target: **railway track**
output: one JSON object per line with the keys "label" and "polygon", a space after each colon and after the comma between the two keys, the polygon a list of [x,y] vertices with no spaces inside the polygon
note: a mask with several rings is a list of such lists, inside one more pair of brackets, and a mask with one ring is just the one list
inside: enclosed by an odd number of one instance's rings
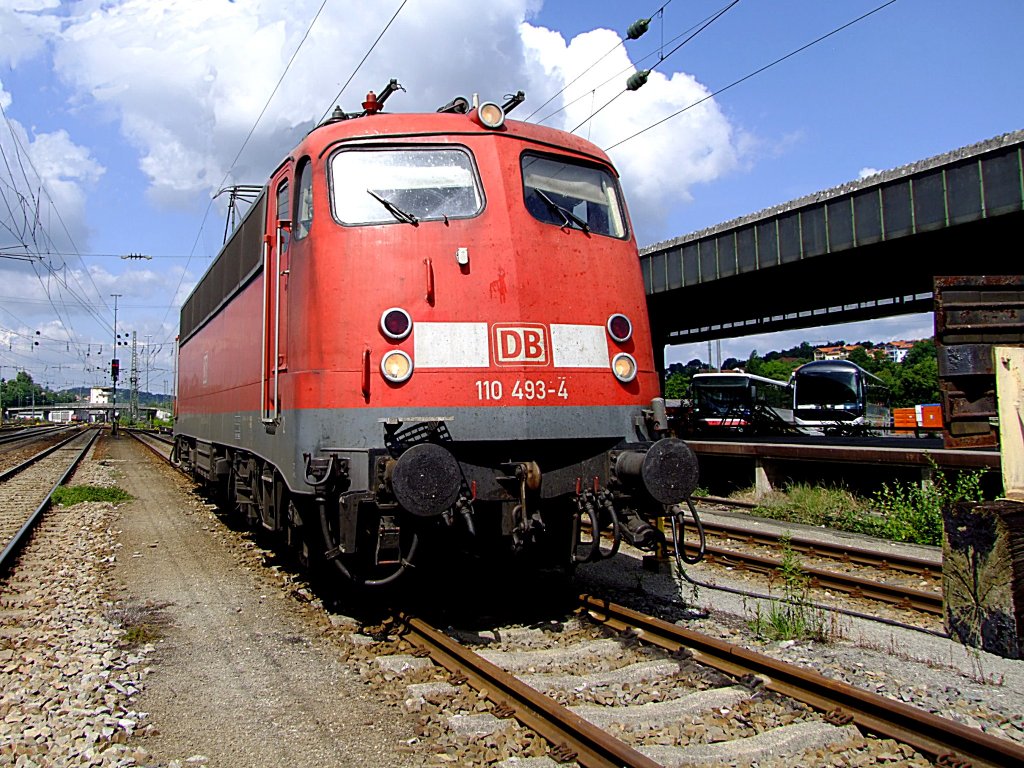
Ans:
{"label": "railway track", "polygon": [[84,457],[99,433],[99,429],[77,433],[10,469],[0,473],[0,545],[4,546],[0,554],[0,572],[8,570],[31,532],[49,506],[53,492],[66,481],[78,464]]}
{"label": "railway track", "polygon": [[64,431],[69,427],[64,426],[58,426],[54,427],[32,427],[28,428],[11,430],[0,433],[0,446],[7,446],[25,441],[29,441],[37,439],[43,436]]}
{"label": "railway track", "polygon": [[0,437],[0,472],[10,469],[30,458],[44,448],[49,447],[59,442],[68,436],[69,427],[63,426],[50,428],[27,428],[5,433]]}
{"label": "railway track", "polygon": [[[765,550],[776,552],[785,549],[814,560],[818,565],[801,564],[802,571],[808,580],[808,586],[840,593],[853,598],[880,602],[905,610],[936,616],[943,616],[943,600],[937,581],[941,574],[941,557],[927,558],[899,552],[874,550],[866,547],[779,532],[737,523],[703,520],[702,525],[709,540],[717,542],[707,544],[705,554],[706,562],[731,568],[772,575],[782,568],[782,560],[764,554]],[[754,506],[715,498],[713,502],[738,506]],[[842,570],[824,566],[830,562],[837,563]],[[920,588],[935,583],[936,589]]]}
{"label": "railway track", "polygon": [[[873,750],[908,765],[997,766],[1024,764],[1024,747],[856,687],[589,596],[581,596],[580,611],[590,630],[574,630],[561,651],[532,642],[516,649],[515,631],[494,632],[490,648],[472,645],[487,633],[443,632],[419,616],[402,615],[401,654],[378,658],[379,667],[400,678],[414,670],[404,701],[427,700],[457,736],[485,749],[504,722],[543,738],[550,762],[525,763],[529,766],[571,762],[585,766],[670,766],[688,764],[728,764],[739,757],[762,766],[820,764],[815,757],[855,754],[861,766],[885,762],[868,758]],[[132,434],[165,460],[170,448],[167,438],[150,433]],[[447,761],[460,762],[464,756],[450,750]],[[472,759],[465,763],[492,764],[490,758]],[[433,729],[419,734],[433,744]]]}
{"label": "railway track", "polygon": [[155,432],[144,430],[129,429],[124,431],[162,459],[169,462],[173,440]]}
{"label": "railway track", "polygon": [[[552,763],[574,762],[583,766],[654,768],[658,766],[733,764],[783,765],[813,764],[825,754],[840,756],[858,754],[858,765],[875,765],[867,739],[889,739],[905,746],[901,764],[988,767],[1024,764],[1024,747],[907,705],[585,594],[579,598],[580,616],[589,620],[592,631],[575,630],[547,635],[536,630],[507,630],[490,633],[443,632],[421,618],[403,615],[404,637],[413,652],[379,658],[378,665],[391,670],[420,670],[407,690],[407,703],[426,700],[444,709],[447,702],[457,702],[463,684],[491,702],[488,710],[446,714],[448,727],[467,738],[492,743],[510,717],[545,738]],[[447,680],[429,674],[427,658],[451,675]],[[485,634],[496,644],[473,647]]]}
{"label": "railway track", "polygon": [[[897,583],[888,583],[884,574],[871,578],[804,565],[802,570],[809,580],[809,586],[833,591],[859,599],[882,602],[901,609],[937,616],[943,615],[942,592],[925,590]],[[932,578],[940,572],[941,564],[931,560],[892,553],[882,553],[854,546],[840,546],[797,536],[787,538],[787,546],[804,554],[837,560],[846,564],[870,566],[883,572],[893,570],[923,578]],[[708,545],[704,558],[710,563],[770,575],[777,573],[783,565],[780,560],[737,549]],[[781,537],[768,532],[756,531],[737,525],[704,522],[704,529],[710,534],[754,544],[781,547]],[[142,430],[130,430],[129,434],[163,459],[168,460],[173,441],[160,434]],[[717,504],[729,501],[716,499]]]}
{"label": "railway track", "polygon": [[[930,559],[897,552],[882,553],[871,549],[845,544],[841,545],[792,534],[787,538],[790,547],[796,551],[813,556],[838,560],[847,563],[867,565],[873,567],[903,572],[924,578],[932,577],[941,573],[941,558]],[[748,526],[718,522],[712,523],[704,522],[706,532],[743,540],[752,543],[760,543],[777,546],[780,539],[779,535],[771,531],[754,529]],[[715,497],[701,497],[694,500],[699,503],[711,503],[744,509],[755,509],[757,504]]]}
{"label": "railway track", "polygon": [[[877,578],[870,578],[804,565],[800,569],[808,580],[808,586],[841,593],[854,598],[883,602],[907,610],[912,610],[936,616],[943,616],[943,597],[940,591],[923,590],[899,584],[893,584]],[[730,548],[707,545],[704,560],[709,563],[771,575],[781,572],[784,563],[780,560]]]}

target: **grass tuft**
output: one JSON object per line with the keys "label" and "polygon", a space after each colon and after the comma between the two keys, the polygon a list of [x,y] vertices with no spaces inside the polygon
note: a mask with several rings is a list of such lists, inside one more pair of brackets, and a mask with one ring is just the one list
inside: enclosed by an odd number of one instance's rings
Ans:
{"label": "grass tuft", "polygon": [[125,647],[132,648],[155,642],[162,636],[162,628],[167,623],[162,611],[168,604],[155,604],[151,602],[126,601],[120,602],[106,610],[104,616],[122,630],[121,641]]}
{"label": "grass tuft", "polygon": [[132,500],[132,496],[122,489],[116,486],[74,485],[76,486],[62,486],[56,489],[52,498],[54,503],[61,506],[70,506],[85,502],[106,502],[117,504]]}
{"label": "grass tuft", "polygon": [[791,545],[788,535],[782,538],[782,562],[777,574],[782,586],[782,597],[772,601],[769,608],[763,612],[759,604],[749,626],[757,635],[773,640],[809,639],[828,642],[835,635],[827,611],[812,604],[809,599],[810,584],[799,559]]}

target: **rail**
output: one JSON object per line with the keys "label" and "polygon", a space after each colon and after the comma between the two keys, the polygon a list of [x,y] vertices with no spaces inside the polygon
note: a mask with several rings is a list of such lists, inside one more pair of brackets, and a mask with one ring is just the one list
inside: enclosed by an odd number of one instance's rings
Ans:
{"label": "rail", "polygon": [[[0,574],[8,571],[27,540],[29,535],[51,504],[52,497],[57,488],[64,484],[92,446],[100,431],[95,429],[86,444],[46,495],[44,499],[10,540],[0,554]],[[0,475],[0,480],[6,479],[44,458],[70,442],[80,437],[80,433],[75,435],[40,453],[18,466]]]}
{"label": "rail", "polygon": [[945,765],[970,765],[974,768],[1004,768],[1011,765],[1024,765],[1024,747],[898,701],[891,700],[837,680],[830,679],[814,671],[776,660],[762,654],[698,633],[589,595],[580,595],[580,603],[593,619],[617,630],[640,629],[643,639],[671,652],[686,648],[694,653],[696,660],[734,676],[754,674],[765,680],[767,688],[800,701],[828,715],[830,720],[852,722],[865,731],[909,745],[931,759]]}

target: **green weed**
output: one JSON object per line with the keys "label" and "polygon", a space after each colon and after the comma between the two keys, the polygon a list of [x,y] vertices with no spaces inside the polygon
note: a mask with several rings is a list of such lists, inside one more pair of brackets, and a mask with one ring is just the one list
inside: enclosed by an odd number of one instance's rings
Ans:
{"label": "green weed", "polygon": [[70,506],[84,502],[106,502],[117,504],[132,500],[132,496],[122,489],[116,486],[105,486],[77,485],[75,486],[62,486],[56,489],[52,497],[54,503],[61,506]]}
{"label": "green weed", "polygon": [[896,541],[934,545],[942,544],[942,513],[958,501],[983,501],[981,485],[985,470],[947,474],[934,467],[934,480],[931,484],[905,483],[885,484],[868,500],[855,496],[847,490],[834,488],[821,488],[803,484],[790,485],[784,492],[776,491],[763,498],[751,513],[762,517],[852,532]]}
{"label": "green weed", "polygon": [[882,535],[896,541],[935,545],[941,544],[943,531],[943,511],[960,501],[983,501],[981,485],[984,470],[969,472],[947,473],[934,469],[933,482],[923,485],[883,485],[882,489],[875,494],[874,503],[883,516]]}
{"label": "green weed", "polygon": [[[809,583],[798,557],[792,547],[788,534],[782,538],[782,560],[776,576],[781,580],[782,595],[780,599],[771,601],[770,608],[763,612],[759,603],[749,627],[758,635],[773,640],[806,639],[825,641],[831,638],[829,618],[825,610],[814,606],[809,599]],[[770,581],[769,595],[773,589]]]}

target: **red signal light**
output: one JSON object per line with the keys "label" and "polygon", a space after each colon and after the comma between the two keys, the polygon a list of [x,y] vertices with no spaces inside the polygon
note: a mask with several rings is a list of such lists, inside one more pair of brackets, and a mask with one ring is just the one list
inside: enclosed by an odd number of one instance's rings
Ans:
{"label": "red signal light", "polygon": [[622,343],[629,340],[632,334],[632,325],[630,320],[623,314],[615,314],[608,318],[607,327],[610,336],[617,342]]}
{"label": "red signal light", "polygon": [[400,340],[408,336],[412,328],[412,319],[408,312],[395,306],[384,311],[381,317],[380,326],[383,333],[389,338],[396,340]]}

